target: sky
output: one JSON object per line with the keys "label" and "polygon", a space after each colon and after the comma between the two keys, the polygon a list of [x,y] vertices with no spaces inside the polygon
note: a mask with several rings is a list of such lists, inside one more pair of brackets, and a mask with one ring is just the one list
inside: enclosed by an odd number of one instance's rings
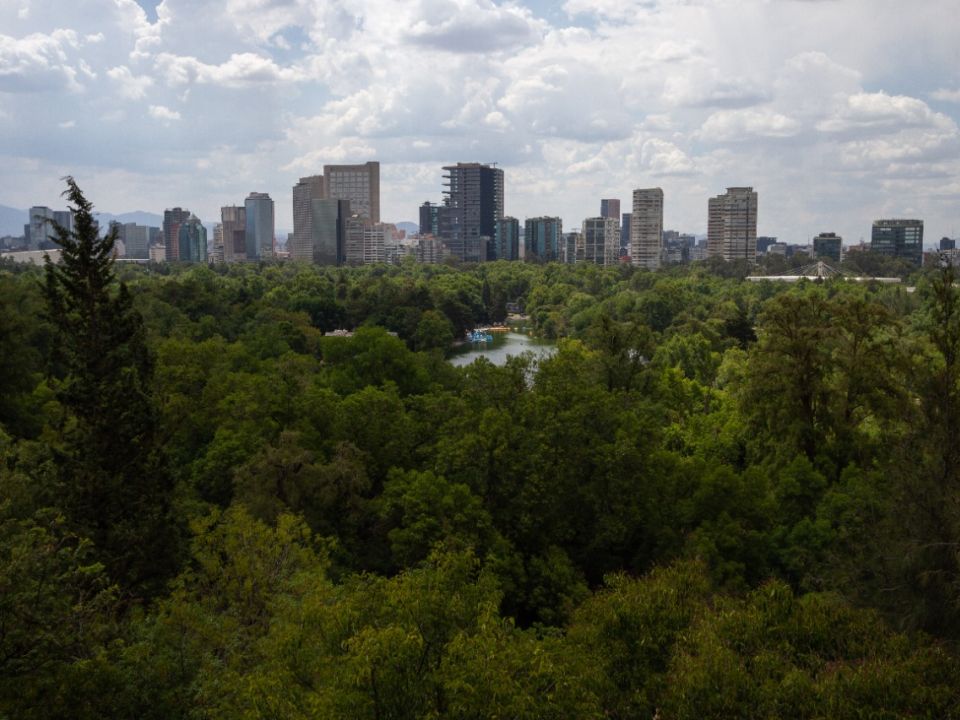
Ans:
{"label": "sky", "polygon": [[216,220],[222,205],[239,204],[250,191],[269,192],[276,202],[277,229],[292,227],[291,189],[299,177],[322,172],[322,165],[380,160],[382,219],[415,222],[420,202],[441,200],[443,164],[495,161],[505,172],[505,211],[512,216],[560,215],[567,230],[598,214],[601,197],[620,198],[627,212],[633,188],[663,187],[666,229],[705,233],[708,198],[731,186],[751,185],[759,192],[758,233],[800,243],[823,231],[839,232],[848,244],[869,239],[871,222],[880,217],[922,217],[927,244],[960,233],[960,48],[956,0],[475,0],[56,0],[0,0],[0,204],[61,206],[62,176],[73,175],[97,208],[110,213],[187,206],[205,220]]}

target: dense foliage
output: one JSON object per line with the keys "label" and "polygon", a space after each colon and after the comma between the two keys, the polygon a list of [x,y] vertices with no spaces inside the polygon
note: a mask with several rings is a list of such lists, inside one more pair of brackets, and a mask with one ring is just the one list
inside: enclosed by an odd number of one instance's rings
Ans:
{"label": "dense foliage", "polygon": [[[69,261],[45,272],[7,265],[0,274],[0,718],[464,718],[955,717],[960,715],[960,451],[954,437],[960,415],[960,291],[949,269],[915,277],[916,293],[901,285],[748,283],[712,264],[651,274],[630,268],[496,263],[467,267],[428,266],[321,268],[288,264],[221,267],[121,267],[109,260],[109,244],[81,222],[73,236],[62,236]],[[555,355],[454,368],[444,357],[453,339],[477,324],[504,320],[508,303],[522,306],[535,332],[558,341]],[[337,328],[357,329],[352,337],[323,336]],[[90,207],[71,186],[82,219]]]}

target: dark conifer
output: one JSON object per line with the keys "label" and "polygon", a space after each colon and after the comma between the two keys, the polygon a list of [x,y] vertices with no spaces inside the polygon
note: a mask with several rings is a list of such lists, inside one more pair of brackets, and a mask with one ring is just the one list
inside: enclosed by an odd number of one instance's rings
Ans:
{"label": "dark conifer", "polygon": [[72,177],[67,179],[67,196],[75,214],[73,230],[54,226],[63,253],[59,265],[46,260],[45,294],[49,318],[58,332],[52,366],[59,398],[65,409],[62,451],[59,456],[59,503],[78,532],[91,538],[112,577],[135,594],[153,593],[176,565],[176,533],[170,514],[171,479],[163,464],[157,441],[155,411],[151,396],[152,360],[146,344],[143,322],[124,283],[118,283],[114,270],[115,227],[101,237],[89,203]]}

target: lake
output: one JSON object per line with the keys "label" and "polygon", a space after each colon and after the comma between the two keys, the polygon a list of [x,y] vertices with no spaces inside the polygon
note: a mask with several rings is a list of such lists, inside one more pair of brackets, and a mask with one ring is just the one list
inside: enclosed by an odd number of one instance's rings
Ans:
{"label": "lake", "polygon": [[532,337],[516,332],[492,333],[494,340],[489,343],[469,343],[455,348],[449,360],[454,366],[462,366],[467,365],[482,355],[495,365],[500,366],[505,364],[508,357],[531,351],[538,357],[546,357],[553,354],[557,350],[554,342]]}

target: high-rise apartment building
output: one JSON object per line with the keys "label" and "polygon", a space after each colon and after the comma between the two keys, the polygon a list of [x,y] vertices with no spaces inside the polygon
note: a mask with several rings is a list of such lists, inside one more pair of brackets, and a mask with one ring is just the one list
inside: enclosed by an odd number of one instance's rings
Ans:
{"label": "high-rise apartment building", "polygon": [[660,268],[663,245],[663,209],[664,195],[661,188],[650,188],[648,189],[636,189],[633,193],[633,204],[630,225],[630,255],[632,264],[652,270]]}
{"label": "high-rise apartment building", "polygon": [[813,240],[813,247],[815,256],[819,259],[830,260],[839,263],[842,257],[842,237],[832,232],[828,232],[817,235]]}
{"label": "high-rise apartment building", "polygon": [[440,215],[440,234],[446,244],[450,254],[464,261],[480,262],[488,258],[488,247],[496,235],[496,221],[504,216],[504,172],[493,165],[474,163],[459,163],[455,165],[443,167],[445,174],[444,207]]}
{"label": "high-rise apartment building", "polygon": [[584,261],[604,265],[612,265],[617,264],[620,246],[620,224],[619,219],[613,218],[596,217],[583,220],[582,231],[584,247]]}
{"label": "high-rise apartment building", "polygon": [[246,237],[247,217],[246,206],[223,206],[221,210],[221,216],[223,251],[223,261],[229,263],[246,259]]}
{"label": "high-rise apartment building", "polygon": [[370,223],[365,216],[354,214],[345,221],[344,259],[347,264],[355,265],[381,263],[386,261],[387,257],[386,249],[391,239],[392,234],[389,225],[378,223]]}
{"label": "high-rise apartment building", "polygon": [[758,196],[752,187],[730,187],[725,194],[709,199],[708,206],[708,256],[722,257],[726,261],[746,260],[751,263],[756,263],[757,220]]}
{"label": "high-rise apartment building", "polygon": [[274,217],[274,203],[268,193],[251,192],[245,200],[246,219],[245,240],[246,260],[259,260],[273,257],[275,228]]}
{"label": "high-rise apartment building", "polygon": [[222,222],[214,224],[213,235],[213,248],[211,257],[211,261],[217,264],[226,262],[225,261],[223,226]]}
{"label": "high-rise apartment building", "polygon": [[444,254],[444,249],[443,242],[440,238],[430,235],[421,235],[416,248],[416,257],[418,262],[425,263],[434,264],[442,262]]}
{"label": "high-rise apartment building", "polygon": [[363,164],[345,165],[325,165],[323,170],[324,198],[349,201],[352,212],[364,217],[370,222],[375,224],[380,222],[380,162],[372,161]]}
{"label": "high-rise apartment building", "polygon": [[519,221],[515,218],[506,216],[497,220],[495,232],[495,259],[500,260],[508,260],[513,261],[519,259]]}
{"label": "high-rise apartment building", "polygon": [[918,266],[922,264],[923,244],[923,220],[913,219],[881,219],[873,222],[870,251],[902,259]]}
{"label": "high-rise apartment building", "polygon": [[561,259],[561,253],[563,232],[561,218],[543,216],[525,219],[524,246],[524,259],[545,262],[557,261]]}
{"label": "high-rise apartment building", "polygon": [[180,226],[191,217],[190,211],[178,207],[164,210],[163,231],[164,239],[166,250],[166,261],[171,262],[180,260]]}
{"label": "high-rise apartment building", "polygon": [[293,188],[292,194],[293,206],[293,235],[290,250],[291,258],[298,261],[313,262],[314,256],[312,220],[313,222],[312,201],[325,198],[324,175],[314,175],[301,178]]}
{"label": "high-rise apartment building", "polygon": [[571,264],[584,261],[584,246],[582,233],[578,232],[569,232],[564,234],[563,239],[563,244],[562,261]]}
{"label": "high-rise apartment building", "polygon": [[606,218],[614,218],[619,220],[621,216],[620,210],[621,204],[619,199],[601,199],[601,203],[600,216]]}
{"label": "high-rise apartment building", "polygon": [[178,237],[178,259],[183,262],[207,262],[208,257],[206,229],[195,215],[191,214],[188,218],[179,224]]}

